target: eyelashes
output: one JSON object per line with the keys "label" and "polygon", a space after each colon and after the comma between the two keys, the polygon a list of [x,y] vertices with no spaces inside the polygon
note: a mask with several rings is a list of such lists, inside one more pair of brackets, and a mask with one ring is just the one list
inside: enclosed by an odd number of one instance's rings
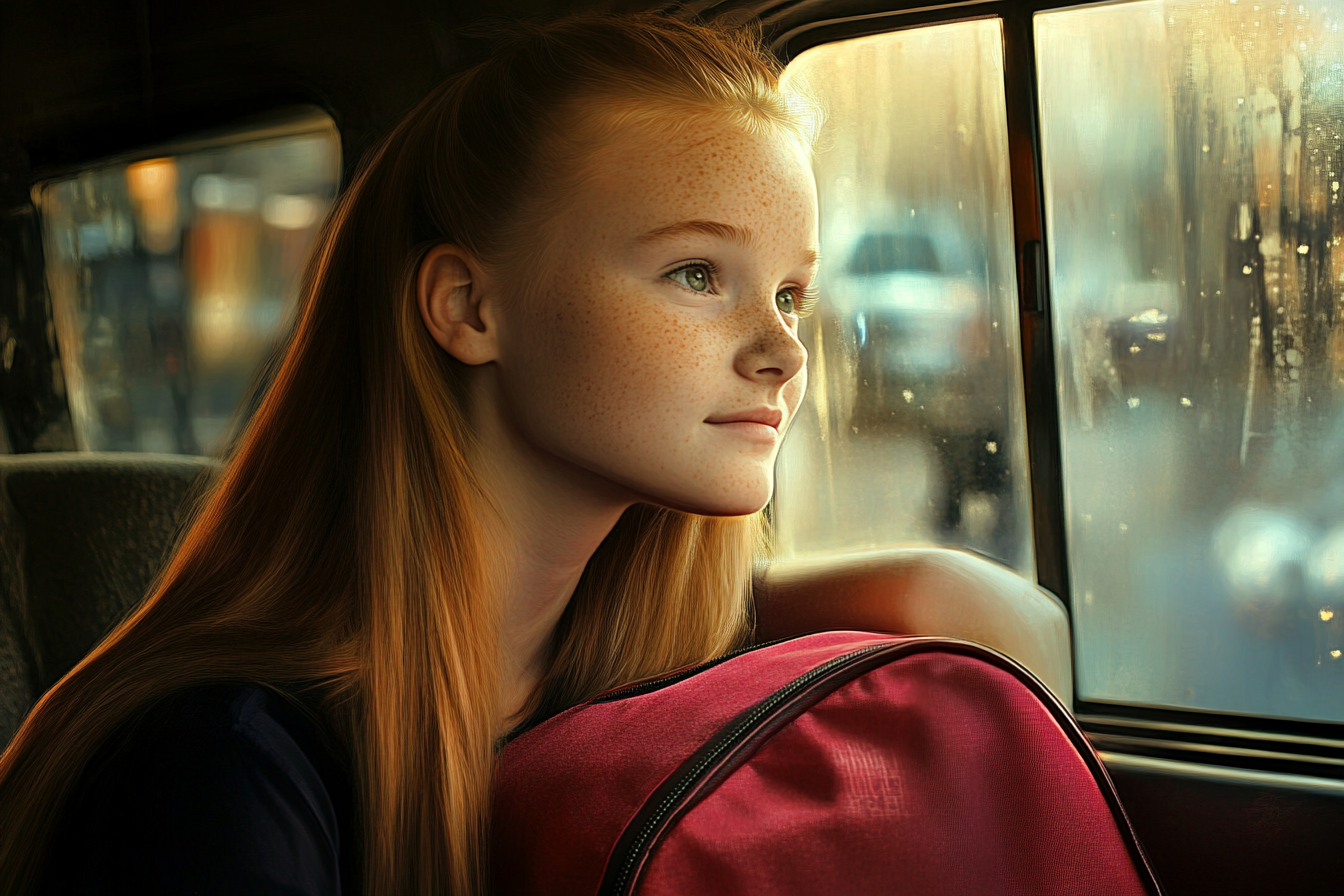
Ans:
{"label": "eyelashes", "polygon": [[819,290],[813,286],[807,288],[791,287],[788,291],[792,292],[794,297],[794,314],[800,318],[809,316],[815,308],[819,299]]}
{"label": "eyelashes", "polygon": [[[719,278],[720,272],[718,266],[708,260],[693,260],[667,272],[663,276],[693,293],[703,295],[713,294],[713,286]],[[788,294],[792,301],[792,308],[784,313],[800,318],[808,316],[814,309],[819,299],[819,290],[814,286],[809,287],[789,286],[776,292],[776,303],[779,304],[779,297]],[[691,285],[691,274],[695,271],[703,271],[703,290]]]}

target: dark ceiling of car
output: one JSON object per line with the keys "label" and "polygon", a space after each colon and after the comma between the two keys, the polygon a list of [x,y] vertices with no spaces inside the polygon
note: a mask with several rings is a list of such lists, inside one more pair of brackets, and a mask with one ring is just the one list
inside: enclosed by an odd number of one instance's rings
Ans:
{"label": "dark ceiling of car", "polygon": [[[388,127],[444,76],[470,63],[481,48],[460,33],[462,26],[484,17],[550,19],[575,10],[620,11],[670,7],[647,0],[498,0],[489,4],[419,0],[233,0],[188,3],[159,0],[12,0],[0,5],[0,200],[7,208],[25,201],[33,180],[100,159],[288,105],[315,104],[329,111],[342,131],[348,163],[352,163]],[[671,4],[683,11],[702,4]]]}
{"label": "dark ceiling of car", "polygon": [[441,79],[481,58],[488,44],[470,36],[470,26],[485,20],[550,20],[571,12],[661,11],[678,16],[760,21],[768,39],[800,24],[920,6],[917,0],[503,0],[487,3],[452,0],[7,0],[0,4],[0,209],[26,205],[33,182],[111,157],[235,123],[288,106],[316,105],[329,112],[342,132],[347,171],[388,128]]}

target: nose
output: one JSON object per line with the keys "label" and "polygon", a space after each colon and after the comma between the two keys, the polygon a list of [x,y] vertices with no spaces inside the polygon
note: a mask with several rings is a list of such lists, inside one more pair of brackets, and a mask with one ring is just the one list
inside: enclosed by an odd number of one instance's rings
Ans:
{"label": "nose", "polygon": [[752,332],[737,353],[734,365],[737,373],[747,379],[770,386],[781,385],[794,378],[805,367],[807,352],[792,328],[787,326],[779,314],[771,307],[769,314],[752,314]]}

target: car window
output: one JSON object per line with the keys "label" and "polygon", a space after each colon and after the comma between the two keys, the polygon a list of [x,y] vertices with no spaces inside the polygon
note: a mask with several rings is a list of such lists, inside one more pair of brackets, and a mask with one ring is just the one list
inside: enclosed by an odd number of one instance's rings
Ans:
{"label": "car window", "polygon": [[336,191],[340,168],[340,138],[329,116],[310,110],[258,128],[195,142],[193,148],[98,166],[39,185],[33,194],[42,219],[47,269],[63,375],[78,447],[87,450],[212,454],[223,450],[249,409],[245,404],[293,314],[300,271]]}
{"label": "car window", "polygon": [[1336,722],[1344,720],[1344,254],[1340,198],[1344,172],[1343,3],[1268,4],[1243,2],[1143,2],[1041,13],[1035,17],[1046,216],[1056,349],[1078,694],[1084,699]]}
{"label": "car window", "polygon": [[821,296],[816,312],[799,327],[810,354],[808,397],[781,451],[774,511],[779,553],[785,558],[862,550],[918,541],[972,548],[1034,577],[1005,110],[1002,29],[997,18],[919,28],[826,44],[802,52],[786,69],[786,82],[816,94],[828,111],[814,163],[821,207]]}

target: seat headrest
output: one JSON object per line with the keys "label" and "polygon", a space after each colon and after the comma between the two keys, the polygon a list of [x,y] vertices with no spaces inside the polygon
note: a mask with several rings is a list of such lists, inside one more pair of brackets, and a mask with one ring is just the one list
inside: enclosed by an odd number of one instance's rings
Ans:
{"label": "seat headrest", "polygon": [[9,519],[0,521],[5,541],[11,543],[21,576],[15,609],[32,653],[33,684],[40,695],[76,663],[141,600],[166,559],[194,498],[204,493],[220,462],[209,458],[143,454],[69,452],[0,457],[0,486]]}

